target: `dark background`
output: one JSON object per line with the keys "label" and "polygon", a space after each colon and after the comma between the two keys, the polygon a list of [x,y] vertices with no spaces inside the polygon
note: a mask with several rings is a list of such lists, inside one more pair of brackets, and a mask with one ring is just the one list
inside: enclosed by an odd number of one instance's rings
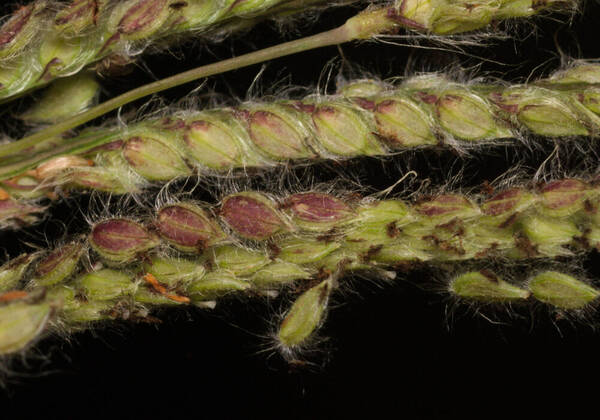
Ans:
{"label": "dark background", "polygon": [[[275,327],[270,321],[286,307],[287,300],[227,300],[213,312],[190,310],[161,312],[162,325],[117,325],[73,335],[69,341],[55,337],[46,339],[22,360],[6,361],[5,389],[0,389],[0,418],[176,418],[410,418],[517,417],[562,412],[575,419],[584,411],[595,412],[600,349],[597,316],[562,320],[544,308],[471,308],[458,305],[442,292],[444,277],[440,272],[423,268],[400,274],[396,282],[386,284],[375,279],[349,279],[336,299],[320,335],[324,340],[305,356],[306,365],[287,364],[272,346],[267,333]],[[426,70],[448,72],[459,80],[483,76],[517,82],[550,74],[569,58],[593,59],[599,56],[597,18],[600,8],[597,2],[587,2],[567,26],[558,15],[511,25],[505,39],[483,38],[480,46],[450,46],[425,40],[393,38],[395,45],[370,42],[323,49],[269,62],[251,92],[247,92],[262,66],[255,66],[212,78],[197,96],[209,90],[222,103],[228,95],[242,100],[266,94],[279,94],[282,86],[315,86],[320,76],[331,69],[333,76],[359,77],[372,74],[385,78]],[[463,157],[451,151],[417,151],[386,159],[367,159],[307,168],[294,168],[237,181],[205,180],[195,195],[206,200],[219,194],[209,187],[247,183],[291,188],[346,178],[339,188],[359,186],[364,194],[389,187],[410,168],[420,175],[415,182],[401,184],[396,193],[405,197],[424,180],[475,191],[484,180],[492,180],[517,165],[525,175],[532,175],[556,146],[557,151],[545,168],[554,176],[596,172],[596,144],[585,138],[566,144],[533,138],[528,144],[490,146]],[[354,13],[350,8],[322,12],[317,22],[299,21],[290,26],[262,23],[249,32],[217,43],[191,42],[173,49],[171,54],[147,55],[127,74],[103,80],[103,99],[160,77],[296,37],[335,27]],[[85,209],[102,210],[101,198],[72,197],[52,207],[51,218],[42,225],[0,235],[0,245],[10,257],[57,237],[86,231]],[[187,96],[197,85],[190,84],[161,94],[165,104],[172,104]],[[592,279],[599,274],[598,254],[594,253],[581,262]],[[5,132],[18,136],[25,127],[4,116],[0,124]],[[126,116],[147,102],[142,101],[123,110]],[[26,100],[15,104],[5,116],[28,104]],[[10,11],[14,3],[0,5],[1,14]],[[144,199],[152,204],[150,192]],[[158,100],[148,106],[156,109]]]}

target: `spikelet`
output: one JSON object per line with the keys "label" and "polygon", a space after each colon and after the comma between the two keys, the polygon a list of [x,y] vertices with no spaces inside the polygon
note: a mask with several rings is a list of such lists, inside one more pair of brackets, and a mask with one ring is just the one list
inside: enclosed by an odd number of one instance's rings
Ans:
{"label": "spikelet", "polygon": [[[346,275],[354,273],[370,276],[386,273],[388,280],[395,274],[386,270],[402,267],[405,271],[418,263],[433,266],[486,263],[501,260],[508,266],[522,262],[545,265],[548,258],[577,256],[600,246],[598,210],[600,195],[598,188],[578,179],[561,179],[531,189],[519,187],[501,191],[477,205],[476,198],[450,192],[416,200],[413,204],[397,200],[361,200],[357,196],[343,197],[309,190],[279,198],[255,191],[241,191],[223,197],[218,208],[173,200],[158,207],[153,217],[105,217],[93,223],[87,238],[78,237],[52,250],[26,254],[6,263],[0,270],[0,302],[6,310],[0,314],[0,326],[5,326],[5,338],[0,347],[5,355],[23,349],[57,324],[78,330],[93,322],[118,318],[143,320],[155,307],[189,305],[210,307],[226,296],[269,296],[294,284],[296,299],[284,316],[275,338],[284,355],[292,357],[310,344],[326,316],[330,301]],[[446,290],[465,302],[531,303],[533,299],[559,311],[585,311],[596,301],[599,291],[569,272],[544,268],[516,285],[487,270],[464,271],[450,281]]]}
{"label": "spikelet", "polygon": [[[163,117],[143,120],[129,126],[86,130],[80,137],[67,139],[77,151],[88,149],[77,156],[56,155],[23,176],[1,181],[0,186],[14,199],[43,197],[55,188],[97,190],[119,194],[139,192],[150,182],[165,182],[195,174],[226,174],[237,169],[266,168],[293,162],[312,162],[327,159],[345,159],[359,156],[388,155],[412,148],[445,146],[468,150],[493,142],[509,141],[533,134],[550,137],[598,136],[600,132],[600,117],[596,112],[596,81],[600,72],[599,65],[580,62],[547,78],[527,85],[458,84],[432,75],[412,77],[395,87],[378,81],[359,81],[342,86],[339,94],[327,96],[309,96],[301,100],[283,100],[271,102],[248,102],[232,108],[180,112]],[[11,223],[9,212],[1,219]],[[34,205],[19,201],[21,206]],[[19,163],[7,167],[19,167]]]}

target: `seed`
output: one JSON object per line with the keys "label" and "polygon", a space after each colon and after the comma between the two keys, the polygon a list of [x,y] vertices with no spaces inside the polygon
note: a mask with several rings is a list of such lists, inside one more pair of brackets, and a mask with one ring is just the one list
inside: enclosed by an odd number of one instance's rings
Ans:
{"label": "seed", "polygon": [[136,136],[128,139],[124,146],[123,155],[134,171],[146,179],[153,181],[165,181],[182,176],[191,175],[192,172],[182,157],[179,152],[170,147],[167,143],[156,138],[148,137]]}
{"label": "seed", "polygon": [[92,301],[106,301],[126,296],[134,293],[136,289],[136,285],[128,274],[111,269],[102,269],[100,270],[91,272],[86,274],[78,280],[78,285],[84,292],[87,298]]}
{"label": "seed", "polygon": [[325,314],[331,290],[331,283],[329,279],[308,290],[298,297],[286,315],[280,327],[278,334],[278,339],[283,346],[290,348],[296,347],[305,344],[306,341],[321,324]]}
{"label": "seed", "polygon": [[39,262],[36,267],[34,279],[33,280],[34,284],[42,286],[50,286],[61,282],[72,274],[73,274],[78,264],[80,258],[85,248],[79,243],[69,243],[53,251]]}
{"label": "seed", "polygon": [[217,247],[212,251],[213,262],[220,268],[228,271],[236,275],[242,276],[249,275],[255,272],[270,263],[270,258],[264,253],[245,249],[240,247],[232,246],[223,246]]}
{"label": "seed", "polygon": [[30,304],[23,302],[18,301],[0,307],[0,355],[4,355],[22,350],[32,343],[44,330],[50,318],[52,311],[51,307],[48,303],[34,304]]}
{"label": "seed", "polygon": [[107,0],[73,0],[72,2],[57,13],[54,18],[54,27],[57,31],[66,33],[72,36],[94,27],[97,25],[97,15],[106,8]]}
{"label": "seed", "polygon": [[306,141],[310,134],[300,123],[300,115],[292,109],[273,108],[265,107],[262,109],[257,109],[252,111],[248,120],[250,136],[254,144],[271,158],[277,160],[283,160],[307,158],[315,157],[315,155],[307,146]]}
{"label": "seed", "polygon": [[189,203],[181,203],[174,205],[169,205],[164,207],[159,210],[156,223],[159,231],[162,237],[175,247],[185,252],[198,252],[224,238],[224,234],[216,222],[207,216],[206,212],[197,206]]}
{"label": "seed", "polygon": [[31,123],[52,123],[73,116],[89,107],[94,101],[99,94],[100,86],[94,77],[86,72],[75,76],[59,80],[52,84],[40,99],[24,113],[20,117],[24,120]]}
{"label": "seed", "polygon": [[274,208],[274,203],[262,194],[250,192],[228,195],[223,201],[221,208],[221,216],[230,227],[240,236],[247,239],[264,240],[279,232],[287,229],[281,214]]}
{"label": "seed", "polygon": [[571,276],[554,271],[548,271],[539,274],[529,281],[529,287],[534,297],[539,300],[562,309],[581,309],[597,298],[600,292],[583,282],[578,280]]}
{"label": "seed", "polygon": [[333,104],[317,106],[312,116],[313,121],[319,140],[320,145],[328,152],[340,156],[353,156],[365,154],[377,154],[383,152],[382,148],[378,146],[371,129],[360,115],[358,111],[349,107],[331,103]]}
{"label": "seed", "polygon": [[475,216],[479,214],[479,209],[472,204],[467,198],[461,195],[451,194],[443,194],[432,199],[418,204],[414,207],[418,213],[429,218],[439,224],[439,219],[450,219],[458,217],[464,219]]}
{"label": "seed", "polygon": [[311,277],[311,273],[297,264],[282,261],[278,261],[261,268],[250,277],[250,282],[260,288],[270,288],[277,287],[299,280],[307,279]]}
{"label": "seed", "polygon": [[108,28],[115,28],[119,35],[125,39],[132,40],[136,40],[146,38],[157,32],[169,16],[170,10],[167,0],[128,0],[118,5],[114,10],[109,20]]}
{"label": "seed", "polygon": [[209,168],[219,170],[242,166],[242,150],[240,144],[239,137],[236,133],[229,125],[233,125],[231,118],[222,120],[222,122],[216,119],[194,120],[188,125],[184,138],[190,154],[199,164]]}
{"label": "seed", "polygon": [[511,131],[500,124],[490,110],[489,106],[483,99],[478,96],[462,90],[456,90],[454,91],[447,91],[440,97],[436,103],[436,108],[440,125],[451,134],[460,140],[471,141],[480,141],[486,139],[512,137]]}
{"label": "seed", "polygon": [[0,293],[8,292],[17,288],[23,277],[23,276],[36,256],[33,252],[32,254],[23,254],[9,261],[0,267]]}
{"label": "seed", "polygon": [[201,279],[193,282],[189,285],[186,291],[194,301],[210,300],[217,297],[221,297],[229,293],[243,291],[248,289],[252,286],[249,282],[241,280],[235,277],[230,271],[220,270],[208,274]]}
{"label": "seed", "polygon": [[481,207],[482,212],[486,215],[497,217],[498,216],[505,216],[517,213],[523,211],[531,206],[535,201],[534,195],[523,189],[519,188],[513,188],[501,192],[495,195],[483,203]]}
{"label": "seed", "polygon": [[437,144],[437,140],[433,132],[431,118],[419,107],[410,99],[398,97],[391,99],[386,99],[378,103],[374,111],[378,132],[394,149],[404,147],[411,147]]}
{"label": "seed", "polygon": [[582,181],[575,179],[564,179],[545,184],[541,189],[541,203],[543,207],[542,214],[554,217],[567,217],[583,209],[585,199],[588,197],[588,186]]}
{"label": "seed", "polygon": [[341,200],[329,194],[313,193],[309,193],[296,194],[289,196],[285,203],[285,207],[289,209],[293,216],[293,220],[296,224],[305,229],[317,231],[326,231],[335,225],[340,226],[341,223],[351,218],[355,215],[354,211],[345,203]]}
{"label": "seed", "polygon": [[40,26],[42,18],[40,13],[47,5],[47,1],[36,1],[36,2],[20,8],[0,27],[0,60],[5,59],[15,54],[19,54],[19,50],[27,46],[34,38]]}
{"label": "seed", "polygon": [[454,279],[450,285],[450,291],[460,297],[466,299],[471,299],[490,302],[503,302],[527,299],[530,294],[528,291],[515,286],[508,283],[494,274],[486,271],[477,271],[463,274]]}
{"label": "seed", "polygon": [[532,104],[521,107],[518,117],[519,121],[535,134],[554,137],[561,136],[590,135],[588,129],[583,125],[575,114],[568,108],[556,100],[548,99],[541,100],[536,104]]}
{"label": "seed", "polygon": [[94,225],[89,240],[91,246],[101,257],[110,262],[119,263],[124,263],[133,260],[138,254],[151,249],[157,246],[159,242],[157,237],[140,224],[131,220],[123,219],[109,219]]}
{"label": "seed", "polygon": [[337,249],[342,245],[338,242],[325,242],[317,240],[304,238],[292,239],[284,241],[280,244],[280,250],[277,256],[279,259],[296,264],[310,264],[319,262],[325,257]]}

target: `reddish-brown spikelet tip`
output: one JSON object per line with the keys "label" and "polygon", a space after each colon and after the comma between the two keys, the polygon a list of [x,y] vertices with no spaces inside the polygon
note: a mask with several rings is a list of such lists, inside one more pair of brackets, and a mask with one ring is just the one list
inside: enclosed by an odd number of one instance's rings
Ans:
{"label": "reddish-brown spikelet tip", "polygon": [[46,208],[39,206],[24,204],[22,204],[16,200],[10,199],[0,200],[0,221],[9,219],[14,218],[25,218],[30,215],[34,213],[38,213],[44,210]]}
{"label": "reddish-brown spikelet tip", "polygon": [[426,216],[435,216],[450,215],[453,213],[473,208],[471,204],[465,197],[458,195],[449,195],[441,195],[436,197],[429,201],[421,203],[417,207],[418,212]]}
{"label": "reddish-brown spikelet tip", "polygon": [[144,226],[136,222],[125,219],[109,219],[95,225],[90,236],[90,241],[101,250],[112,253],[126,252],[134,249],[143,248],[155,240]]}
{"label": "reddish-brown spikelet tip", "polygon": [[226,198],[223,203],[221,211],[221,215],[231,228],[244,238],[260,240],[268,238],[277,232],[284,226],[283,222],[274,209],[259,200],[247,195],[235,195]]}
{"label": "reddish-brown spikelet tip", "polygon": [[487,200],[482,205],[482,210],[485,215],[497,216],[510,211],[515,208],[515,207],[526,192],[518,188],[514,188],[499,193]]}
{"label": "reddish-brown spikelet tip", "polygon": [[164,0],[141,0],[129,9],[120,21],[118,27],[120,32],[126,34],[131,34],[143,29],[154,21],[168,3]]}
{"label": "reddish-brown spikelet tip", "polygon": [[316,193],[303,193],[299,194],[295,194],[289,197],[286,202],[286,207],[289,207],[295,216],[302,220],[313,222],[333,222],[347,218],[352,211],[350,207],[342,201],[328,194]]}
{"label": "reddish-brown spikelet tip", "polygon": [[583,198],[588,187],[584,182],[576,179],[562,179],[564,180],[553,181],[542,186],[540,190],[542,194],[544,205],[548,208],[554,210],[570,206],[577,203],[582,198]]}
{"label": "reddish-brown spikelet tip", "polygon": [[67,258],[69,258],[79,248],[79,244],[72,243],[61,247],[55,250],[48,255],[39,262],[37,264],[35,272],[37,277],[41,277],[47,274],[53,270],[62,262]]}
{"label": "reddish-brown spikelet tip", "polygon": [[208,218],[202,214],[200,208],[196,211],[181,205],[169,205],[161,209],[158,213],[157,227],[164,238],[178,245],[185,247],[197,247],[216,239],[216,233]]}
{"label": "reddish-brown spikelet tip", "polygon": [[60,25],[66,24],[83,16],[87,13],[94,13],[97,7],[95,0],[76,0],[67,7],[57,14],[55,20],[55,24]]}
{"label": "reddish-brown spikelet tip", "polygon": [[29,20],[32,14],[33,10],[33,5],[24,6],[19,9],[0,29],[0,49],[4,46],[12,42]]}

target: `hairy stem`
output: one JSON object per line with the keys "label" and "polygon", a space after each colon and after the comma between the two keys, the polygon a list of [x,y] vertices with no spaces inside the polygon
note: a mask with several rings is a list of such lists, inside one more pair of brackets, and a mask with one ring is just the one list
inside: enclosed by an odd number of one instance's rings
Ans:
{"label": "hairy stem", "polygon": [[[316,7],[328,6],[332,4],[321,0],[274,0],[240,1],[233,0],[215,1],[193,0],[186,1],[172,0],[74,0],[57,8],[47,0],[38,0],[18,9],[0,28],[0,99],[13,99],[27,91],[46,84],[56,78],[74,74],[89,64],[100,60],[126,62],[150,45],[155,45],[181,34],[192,35],[217,33],[251,25],[258,19],[273,16],[283,16]],[[403,0],[394,2],[389,14],[399,26],[414,31],[445,35],[467,32],[486,27],[491,23],[505,19],[528,17],[548,8],[573,9],[577,7],[577,0],[545,0],[541,1],[489,0],[459,3],[449,0]],[[338,2],[343,4],[353,0]]]}

